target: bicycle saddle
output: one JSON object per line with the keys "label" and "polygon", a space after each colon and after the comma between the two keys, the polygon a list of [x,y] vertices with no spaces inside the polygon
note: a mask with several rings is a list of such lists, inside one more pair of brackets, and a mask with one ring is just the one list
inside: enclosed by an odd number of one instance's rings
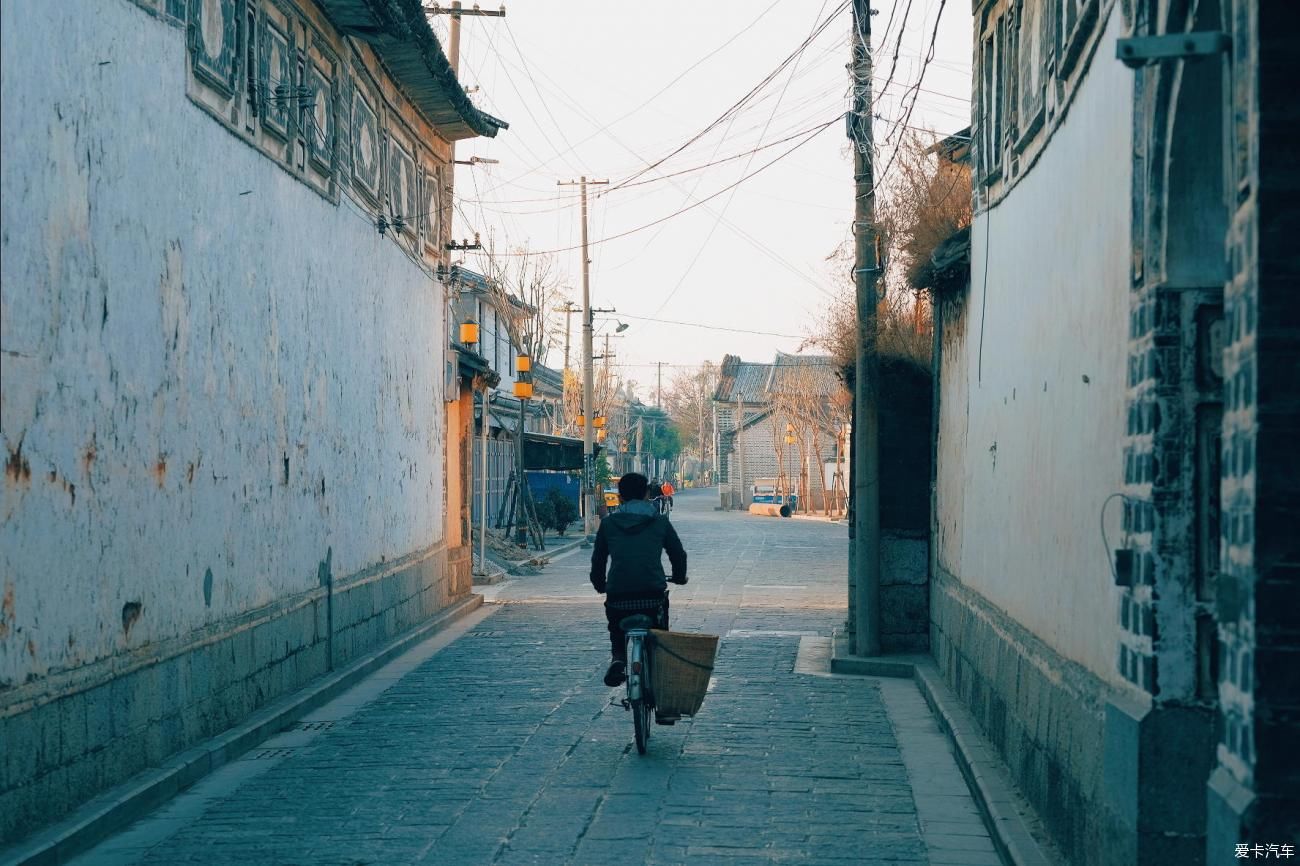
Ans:
{"label": "bicycle saddle", "polygon": [[652,628],[654,624],[654,620],[649,616],[644,614],[637,614],[625,618],[620,621],[620,627],[624,632],[636,629],[648,630]]}

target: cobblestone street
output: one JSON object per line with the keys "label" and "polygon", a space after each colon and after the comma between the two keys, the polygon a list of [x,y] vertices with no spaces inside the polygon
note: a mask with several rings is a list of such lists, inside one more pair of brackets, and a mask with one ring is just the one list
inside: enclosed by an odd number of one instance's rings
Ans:
{"label": "cobblestone street", "polygon": [[827,638],[845,619],[845,526],[712,511],[716,493],[700,490],[679,495],[674,520],[690,556],[690,584],[672,592],[672,628],[723,635],[714,682],[700,715],[671,727],[656,726],[645,757],[632,746],[632,721],[600,679],[609,655],[600,597],[588,585],[586,550],[564,555],[537,575],[486,588],[489,604],[285,732],[236,760],[75,862],[86,864],[525,864],[629,864],[888,863],[995,864],[999,862],[945,743],[911,682],[825,675]]}

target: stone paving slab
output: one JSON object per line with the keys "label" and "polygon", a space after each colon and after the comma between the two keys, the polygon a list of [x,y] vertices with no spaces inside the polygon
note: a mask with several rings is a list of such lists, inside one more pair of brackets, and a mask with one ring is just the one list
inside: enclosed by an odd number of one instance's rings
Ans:
{"label": "stone paving slab", "polygon": [[299,727],[272,739],[77,861],[104,864],[481,864],[572,864],[983,863],[984,850],[960,775],[926,759],[940,744],[906,733],[926,720],[878,680],[826,675],[800,641],[828,640],[845,616],[845,528],[834,524],[774,520],[712,510],[708,491],[681,494],[673,519],[690,554],[691,583],[672,595],[673,628],[723,635],[711,691],[698,717],[655,729],[645,757],[633,748],[631,719],[600,680],[609,653],[600,598],[587,585],[584,550],[555,559],[543,574],[484,588],[493,613],[450,645],[401,671],[389,672],[307,717]]}

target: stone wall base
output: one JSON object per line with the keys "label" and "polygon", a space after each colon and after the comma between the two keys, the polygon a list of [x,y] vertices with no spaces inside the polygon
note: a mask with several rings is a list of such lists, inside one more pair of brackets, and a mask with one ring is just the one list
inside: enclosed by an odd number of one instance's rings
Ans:
{"label": "stone wall base", "polygon": [[1106,685],[1088,670],[1064,658],[993,605],[937,566],[930,587],[931,651],[944,680],[969,711],[982,732],[1009,768],[1012,780],[1036,810],[1057,846],[1077,865],[1106,862],[1100,854],[1111,841],[1102,778]]}
{"label": "stone wall base", "polygon": [[230,728],[271,701],[376,648],[468,595],[469,579],[453,578],[446,550],[437,547],[342,580],[322,573],[322,587],[197,631],[182,638],[148,646],[10,690],[0,708],[0,845],[9,843],[64,816],[96,794],[193,745]]}
{"label": "stone wall base", "polygon": [[924,653],[930,650],[930,633],[928,559],[929,543],[925,535],[881,529],[881,567],[879,594],[880,612],[880,637],[882,653]]}

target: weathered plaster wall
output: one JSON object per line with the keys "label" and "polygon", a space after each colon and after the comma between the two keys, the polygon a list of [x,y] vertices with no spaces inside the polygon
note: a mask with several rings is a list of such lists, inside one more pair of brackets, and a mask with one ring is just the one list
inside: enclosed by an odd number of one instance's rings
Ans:
{"label": "weathered plaster wall", "polygon": [[72,14],[61,4],[14,0],[0,12],[4,87],[0,264],[3,367],[1,442],[10,465],[0,502],[0,569],[7,601],[0,636],[0,686],[10,686],[193,631],[319,586],[322,562],[340,578],[436,547],[444,537],[441,354],[429,354],[444,335],[441,289],[392,240],[379,236],[350,200],[334,206],[235,137],[185,99],[184,32],[121,0],[94,4],[93,14]]}
{"label": "weathered plaster wall", "polygon": [[[1061,655],[1108,681],[1115,681],[1114,589],[1100,529],[1103,502],[1124,483],[1117,455],[1124,429],[1129,237],[1127,220],[1114,218],[1129,211],[1132,73],[1102,56],[1091,67],[1065,117],[1034,166],[996,206],[977,215],[972,232],[972,278],[963,339],[955,337],[945,345],[938,499],[938,565],[1002,610]],[[1120,503],[1112,502],[1104,520],[1112,543],[1119,537]],[[1121,29],[1117,6],[1101,44],[1113,44]]]}

